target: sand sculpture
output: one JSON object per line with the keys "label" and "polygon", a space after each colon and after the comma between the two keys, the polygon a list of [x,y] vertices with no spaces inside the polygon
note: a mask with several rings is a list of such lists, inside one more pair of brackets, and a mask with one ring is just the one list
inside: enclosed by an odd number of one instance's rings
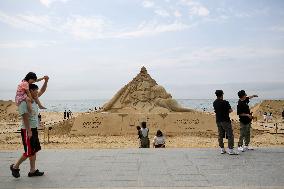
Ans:
{"label": "sand sculpture", "polygon": [[130,82],[121,89],[118,92],[108,103],[103,106],[103,111],[106,111],[114,113],[121,112],[127,113],[136,112],[145,112],[150,113],[154,112],[156,113],[160,111],[165,112],[188,112],[193,111],[186,108],[182,108],[177,102],[176,100],[172,99],[171,94],[167,93],[165,89],[161,86],[157,84],[155,80],[151,78],[151,77],[147,72],[146,68],[142,66],[140,73]]}
{"label": "sand sculpture", "polygon": [[137,133],[136,126],[140,125],[142,121],[146,121],[152,135],[154,133],[159,129],[168,134],[179,134],[200,131],[204,132],[211,131],[216,131],[216,127],[214,117],[210,114],[196,111],[186,108],[181,107],[172,96],[149,75],[145,67],[142,67],[139,74],[130,82],[119,90],[109,102],[104,105],[102,110],[98,112],[87,113],[83,115],[76,117],[73,126],[71,130],[71,134],[78,135],[116,135],[135,134]]}
{"label": "sand sculpture", "polygon": [[284,100],[263,100],[263,101],[252,108],[251,111],[254,113],[252,114],[258,118],[258,120],[262,120],[264,112],[269,113],[267,114],[272,113],[274,119],[279,119],[279,121],[282,117],[282,112],[284,109]]}

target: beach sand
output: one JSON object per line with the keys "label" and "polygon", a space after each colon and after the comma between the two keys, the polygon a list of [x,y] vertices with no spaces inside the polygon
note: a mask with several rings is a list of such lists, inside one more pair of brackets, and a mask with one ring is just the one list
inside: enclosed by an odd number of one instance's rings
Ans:
{"label": "beach sand", "polygon": [[[69,133],[73,123],[77,116],[81,115],[83,113],[73,113],[73,119],[63,121],[63,112],[41,112],[43,122],[46,128],[40,131],[39,135],[43,149],[85,149],[94,148],[98,149],[107,148],[137,148],[139,143],[136,135],[110,136],[74,136]],[[20,133],[16,133],[20,125],[14,102],[0,101],[1,114],[0,119],[0,150],[15,150],[19,149],[22,150],[22,146]],[[251,145],[256,147],[273,146],[284,146],[284,123],[279,116],[273,119],[270,123],[265,123],[260,119],[257,121],[253,122],[252,127]],[[199,131],[197,129],[189,133],[170,136],[166,135],[166,148],[195,148],[218,147],[217,132],[213,131],[207,132]],[[237,145],[239,134],[239,124],[236,112],[233,112],[231,116],[233,121],[232,123],[234,130],[235,145]],[[278,123],[278,130],[279,134],[275,134],[275,123]],[[150,135],[150,140],[153,140],[154,135]],[[47,130],[49,126],[53,126],[51,130]],[[227,140],[225,138],[224,140],[227,147]],[[48,141],[48,131],[49,133],[49,144]]]}

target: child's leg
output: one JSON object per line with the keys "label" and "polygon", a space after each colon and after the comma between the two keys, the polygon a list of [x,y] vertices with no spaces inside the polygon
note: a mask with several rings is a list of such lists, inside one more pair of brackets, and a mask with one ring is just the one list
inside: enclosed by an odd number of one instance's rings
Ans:
{"label": "child's leg", "polygon": [[40,109],[46,109],[41,103],[39,100],[38,96],[37,98],[34,98],[35,102],[36,102]]}
{"label": "child's leg", "polygon": [[25,100],[27,104],[27,108],[29,113],[32,113],[32,100],[28,97],[26,97],[26,100]]}

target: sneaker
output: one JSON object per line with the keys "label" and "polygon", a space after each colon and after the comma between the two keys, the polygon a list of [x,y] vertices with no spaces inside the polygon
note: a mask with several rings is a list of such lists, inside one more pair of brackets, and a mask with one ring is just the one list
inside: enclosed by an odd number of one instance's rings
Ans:
{"label": "sneaker", "polygon": [[223,148],[221,148],[221,154],[225,154],[226,152],[227,151]]}
{"label": "sneaker", "polygon": [[231,155],[239,155],[239,153],[234,151],[233,149],[229,149],[228,154]]}
{"label": "sneaker", "polygon": [[44,172],[40,172],[38,169],[32,173],[30,172],[28,173],[28,177],[41,176],[45,175],[44,174]]}
{"label": "sneaker", "polygon": [[238,149],[238,151],[244,152],[246,150],[241,146],[239,146]]}
{"label": "sneaker", "polygon": [[11,173],[12,171],[12,176],[14,176],[16,178],[20,177],[20,172],[19,174],[20,169],[16,169],[14,168],[14,164],[11,164],[10,167]]}
{"label": "sneaker", "polygon": [[255,149],[249,146],[244,146],[244,149],[247,150],[253,150]]}

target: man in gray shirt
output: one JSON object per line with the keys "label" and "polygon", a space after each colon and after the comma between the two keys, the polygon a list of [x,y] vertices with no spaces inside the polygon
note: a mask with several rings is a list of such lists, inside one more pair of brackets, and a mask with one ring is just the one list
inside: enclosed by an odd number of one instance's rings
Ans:
{"label": "man in gray shirt", "polygon": [[[22,120],[21,129],[22,143],[23,141],[24,151],[25,151],[15,164],[10,165],[10,169],[12,173],[12,175],[16,178],[20,177],[20,175],[19,171],[20,171],[19,167],[28,157],[30,161],[30,171],[28,174],[29,177],[38,176],[42,176],[44,173],[35,168],[36,158],[36,153],[41,150],[40,142],[39,141],[37,128],[39,127],[38,114],[38,107],[34,100],[32,104],[32,111],[31,115],[28,111],[26,102],[23,102],[19,105],[18,109]],[[47,85],[49,78],[48,76],[44,76],[44,83],[41,89],[38,92],[38,86],[34,84],[30,84],[29,86],[29,90],[33,98],[39,97],[46,91]]]}

